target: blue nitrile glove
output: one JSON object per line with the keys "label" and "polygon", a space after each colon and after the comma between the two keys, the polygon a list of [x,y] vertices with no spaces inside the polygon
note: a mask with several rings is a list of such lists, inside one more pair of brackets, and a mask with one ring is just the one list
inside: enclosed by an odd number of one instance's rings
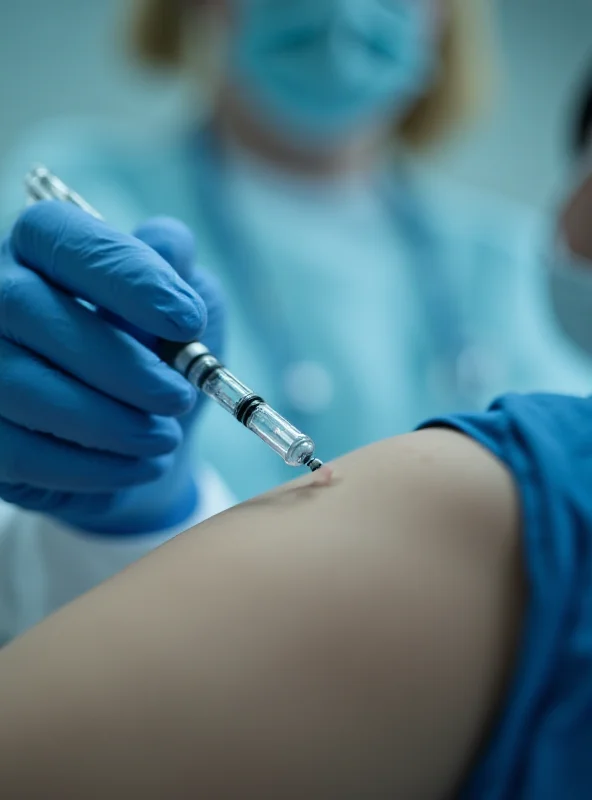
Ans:
{"label": "blue nitrile glove", "polygon": [[[223,305],[220,292],[210,277],[194,270],[193,240],[187,228],[173,220],[159,219],[149,222],[132,236],[119,233],[70,204],[52,201],[35,204],[22,214],[0,251],[0,498],[27,509],[46,513],[83,530],[120,534],[161,530],[184,522],[197,506],[198,496],[188,435],[203,402],[192,387],[148,349],[161,338],[177,341],[200,339],[219,356],[223,333]],[[100,309],[98,313],[74,298],[82,298]]]}

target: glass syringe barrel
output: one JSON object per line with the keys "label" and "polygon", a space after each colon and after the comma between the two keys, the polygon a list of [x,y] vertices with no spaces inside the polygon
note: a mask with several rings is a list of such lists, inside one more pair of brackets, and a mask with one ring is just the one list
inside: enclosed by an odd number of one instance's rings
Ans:
{"label": "glass syringe barrel", "polygon": [[313,472],[322,466],[322,462],[314,457],[315,443],[292,425],[224,367],[202,343],[195,342],[184,345],[168,342],[160,347],[160,354],[163,359],[184,376],[190,383],[209,397],[267,444],[290,466],[308,466]]}

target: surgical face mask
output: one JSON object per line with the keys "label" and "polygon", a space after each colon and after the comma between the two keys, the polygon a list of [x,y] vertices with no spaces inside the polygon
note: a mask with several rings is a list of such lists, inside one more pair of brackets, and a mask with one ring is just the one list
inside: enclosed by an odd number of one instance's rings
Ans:
{"label": "surgical face mask", "polygon": [[385,121],[403,113],[429,86],[438,65],[434,35],[435,0],[230,0],[234,16],[234,28],[230,45],[231,67],[234,79],[252,106],[279,132],[303,142],[329,143],[348,136],[370,123]]}

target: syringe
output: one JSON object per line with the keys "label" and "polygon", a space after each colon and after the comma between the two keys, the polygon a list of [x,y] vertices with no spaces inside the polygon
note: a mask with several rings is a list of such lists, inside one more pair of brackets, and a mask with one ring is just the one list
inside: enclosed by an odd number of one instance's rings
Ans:
{"label": "syringe", "polygon": [[[162,359],[181,374],[194,386],[216,402],[281,456],[287,466],[306,466],[313,472],[323,467],[323,462],[315,457],[315,445],[312,439],[295,428],[258,395],[252,391],[225,368],[205,346],[198,342],[183,343],[161,342],[159,353]],[[98,219],[103,217],[79,195],[71,190],[45,167],[37,166],[25,177],[25,184],[29,202],[45,200],[58,200],[72,203]]]}

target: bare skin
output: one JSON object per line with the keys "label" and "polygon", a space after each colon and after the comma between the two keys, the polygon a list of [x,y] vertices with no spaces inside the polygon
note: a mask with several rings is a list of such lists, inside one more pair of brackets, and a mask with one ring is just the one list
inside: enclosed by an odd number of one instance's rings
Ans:
{"label": "bare skin", "polygon": [[208,798],[322,798],[326,800],[401,798],[437,800],[454,797],[485,742],[513,666],[524,602],[518,503],[511,478],[492,456],[458,433],[437,429],[377,444],[334,463],[332,477],[310,475],[278,491],[227,512],[186,533],[42,623],[0,653],[0,783],[9,798]]}
{"label": "bare skin", "polygon": [[321,469],[316,472],[314,476],[314,485],[323,487],[331,485],[334,477],[334,473],[333,468],[329,465],[324,465]]}

